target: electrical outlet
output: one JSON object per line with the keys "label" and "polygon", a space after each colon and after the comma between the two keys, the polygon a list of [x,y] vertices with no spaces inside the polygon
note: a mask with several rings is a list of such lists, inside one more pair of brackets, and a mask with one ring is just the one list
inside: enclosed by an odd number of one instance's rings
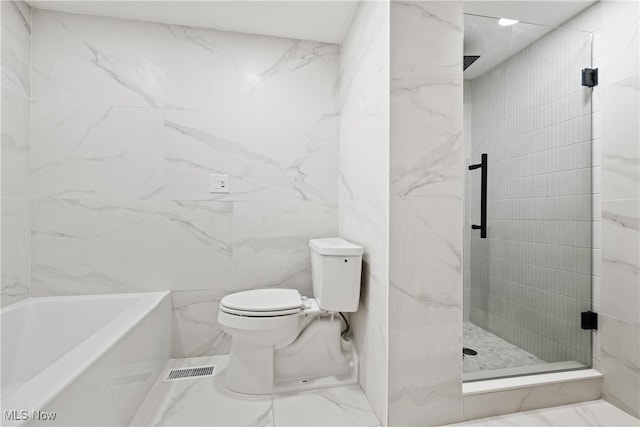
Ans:
{"label": "electrical outlet", "polygon": [[209,193],[229,193],[229,174],[209,174]]}

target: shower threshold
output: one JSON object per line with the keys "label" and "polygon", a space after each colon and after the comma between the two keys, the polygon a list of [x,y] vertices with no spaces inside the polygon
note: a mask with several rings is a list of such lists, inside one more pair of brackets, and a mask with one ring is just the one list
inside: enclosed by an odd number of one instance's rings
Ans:
{"label": "shower threshold", "polygon": [[506,378],[525,375],[543,374],[544,373],[568,371],[582,369],[586,369],[587,367],[579,362],[571,361],[546,363],[535,365],[529,365],[521,367],[514,367],[472,372],[465,372],[463,376],[463,382],[469,382],[493,379]]}

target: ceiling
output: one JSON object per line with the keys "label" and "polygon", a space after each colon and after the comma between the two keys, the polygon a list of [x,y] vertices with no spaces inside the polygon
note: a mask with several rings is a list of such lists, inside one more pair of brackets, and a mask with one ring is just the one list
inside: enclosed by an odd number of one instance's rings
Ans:
{"label": "ceiling", "polygon": [[464,55],[481,55],[476,61],[464,71],[464,79],[471,80],[493,68],[552,30],[552,27],[522,23],[507,27],[500,26],[495,18],[489,18],[472,15],[465,15]]}
{"label": "ceiling", "polygon": [[490,17],[515,19],[522,22],[550,26],[558,26],[593,4],[597,0],[569,0],[561,1],[539,0],[526,1],[528,0],[476,1],[473,0],[469,1],[464,1],[464,12],[470,14],[485,16]]}
{"label": "ceiling", "polygon": [[[482,56],[464,72],[464,79],[469,80],[475,78],[502,62],[590,6],[596,1],[468,1],[464,3],[465,18],[464,55],[478,55]],[[499,26],[496,18],[518,19],[520,23],[507,27]]]}
{"label": "ceiling", "polygon": [[337,1],[261,1],[241,0],[219,1],[191,1],[187,0],[155,1],[122,0],[116,1],[68,1],[26,0],[30,5],[38,8],[80,14],[93,15],[179,25],[211,28],[220,30],[333,43],[341,43],[351,22],[357,8],[358,2],[353,0]]}
{"label": "ceiling", "polygon": [[[208,28],[221,30],[334,43],[341,43],[353,18],[359,2],[355,0],[308,0],[289,1],[253,0],[199,0],[171,0],[167,1],[121,0],[94,1],[90,0],[27,0],[33,7],[66,12]],[[593,3],[594,1],[569,0],[565,1],[524,0],[486,1],[466,0],[464,4],[465,13],[477,15],[517,19],[523,22],[540,24],[553,27],[561,24]],[[510,38],[495,32],[495,26],[476,20],[473,28],[466,28],[465,41],[465,53],[483,55],[465,74],[467,78],[490,65],[505,59],[543,35],[548,29],[530,27],[527,32],[524,25],[518,24],[510,30]]]}

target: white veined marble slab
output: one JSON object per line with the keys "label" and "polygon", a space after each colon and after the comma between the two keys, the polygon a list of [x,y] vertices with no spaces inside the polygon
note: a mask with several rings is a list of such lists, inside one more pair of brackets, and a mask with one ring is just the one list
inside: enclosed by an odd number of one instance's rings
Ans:
{"label": "white veined marble slab", "polygon": [[135,426],[206,426],[210,427],[223,426],[380,426],[379,421],[359,386],[342,387],[279,395],[255,396],[244,396],[227,391],[224,386],[225,373],[228,360],[228,355],[172,359],[165,370],[194,366],[215,365],[214,376],[198,379],[163,382],[164,373],[159,379],[136,414],[130,425]]}
{"label": "white veined marble slab", "polygon": [[586,427],[611,426],[640,426],[640,420],[602,400],[593,401],[538,410],[494,417],[485,418],[452,425],[459,426],[497,427],[540,426],[556,427],[561,426],[582,426]]}

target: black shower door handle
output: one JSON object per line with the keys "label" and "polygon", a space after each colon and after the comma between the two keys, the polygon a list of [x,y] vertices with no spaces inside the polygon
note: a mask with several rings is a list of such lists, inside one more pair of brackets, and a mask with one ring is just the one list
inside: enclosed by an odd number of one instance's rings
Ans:
{"label": "black shower door handle", "polygon": [[481,238],[486,238],[487,234],[487,228],[486,226],[487,222],[486,218],[487,198],[487,173],[488,157],[486,153],[481,154],[481,163],[468,166],[468,170],[474,170],[481,167],[481,225],[472,225],[471,228],[481,230]]}

